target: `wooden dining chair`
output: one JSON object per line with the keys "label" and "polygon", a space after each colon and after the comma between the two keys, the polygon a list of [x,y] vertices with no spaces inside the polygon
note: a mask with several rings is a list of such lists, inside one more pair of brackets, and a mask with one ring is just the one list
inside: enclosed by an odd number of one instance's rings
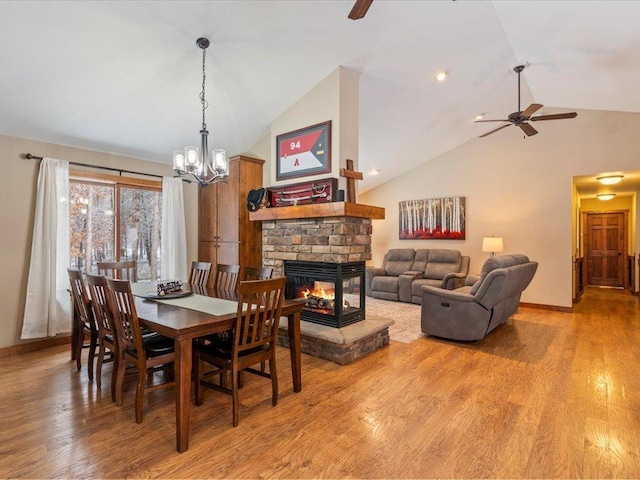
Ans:
{"label": "wooden dining chair", "polygon": [[243,268],[241,279],[242,281],[257,280],[262,280],[271,279],[273,272],[273,267],[266,267],[248,266]]}
{"label": "wooden dining chair", "polygon": [[86,274],[86,279],[91,297],[91,306],[98,330],[98,359],[96,369],[96,383],[98,388],[101,388],[101,378],[102,368],[108,350],[110,355],[105,361],[113,361],[114,364],[112,372],[111,385],[111,392],[112,400],[115,401],[117,362],[119,353],[118,351],[116,331],[114,321],[107,302],[108,290],[106,277],[99,275]]}
{"label": "wooden dining chair", "polygon": [[98,342],[98,330],[85,284],[82,271],[74,268],[67,268],[69,276],[75,317],[78,324],[78,331],[81,336],[76,344],[76,350],[75,354],[77,369],[81,371],[81,353],[84,346],[85,339],[89,337],[89,350],[87,366],[88,379],[92,381],[94,377],[94,361],[96,349]]}
{"label": "wooden dining chair", "polygon": [[234,291],[236,290],[241,269],[239,265],[216,264],[216,274],[214,284],[215,290],[224,291]]}
{"label": "wooden dining chair", "polygon": [[189,284],[198,286],[205,287],[208,281],[211,269],[211,263],[207,262],[196,262],[192,262],[191,271],[189,277]]}
{"label": "wooden dining chair", "polygon": [[173,379],[164,383],[147,385],[147,375],[160,366],[166,366],[175,362],[174,343],[172,339],[159,335],[144,341],[129,281],[108,278],[107,283],[110,294],[107,299],[114,322],[120,355],[118,361],[116,380],[116,403],[119,407],[122,403],[121,389],[127,364],[133,365],[136,369],[138,374],[135,403],[135,411],[136,423],[141,423],[143,419],[143,400],[145,392],[175,386]]}
{"label": "wooden dining chair", "polygon": [[123,280],[127,280],[131,282],[137,282],[137,266],[135,261],[119,261],[117,262],[97,262],[97,268],[98,274],[111,278]]}
{"label": "wooden dining chair", "polygon": [[[243,281],[239,283],[237,318],[232,330],[231,341],[218,340],[207,344],[195,343],[194,348],[195,357],[194,368],[196,405],[202,405],[204,392],[203,387],[213,388],[232,395],[233,415],[233,427],[238,425],[239,408],[238,393],[241,372],[245,371],[271,379],[272,387],[272,406],[277,405],[278,395],[278,386],[276,362],[276,341],[284,294],[286,277],[265,280]],[[205,362],[215,367],[214,371],[206,373],[221,374],[230,373],[231,383],[230,389],[223,384],[219,385],[204,379],[204,366]],[[265,361],[269,363],[269,372],[264,372],[252,367]]]}

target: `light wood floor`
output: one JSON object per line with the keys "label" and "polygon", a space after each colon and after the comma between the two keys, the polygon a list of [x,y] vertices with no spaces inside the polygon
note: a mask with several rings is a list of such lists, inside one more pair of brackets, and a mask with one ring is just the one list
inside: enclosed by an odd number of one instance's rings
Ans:
{"label": "light wood floor", "polygon": [[287,350],[279,351],[280,397],[277,407],[271,407],[269,380],[249,375],[241,392],[240,425],[232,428],[230,398],[218,392],[208,390],[202,407],[193,407],[190,449],[181,455],[175,451],[174,391],[151,392],[145,404],[145,421],[139,426],[134,422],[133,385],[129,384],[121,409],[111,403],[108,379],[112,368],[105,368],[103,390],[88,382],[85,368],[78,374],[65,346],[0,360],[0,478],[112,478],[117,477],[222,478],[640,478],[640,318],[638,298],[624,291],[589,289],[573,314],[524,309],[482,341],[470,345],[425,338],[407,345],[393,342],[387,347],[346,367],[303,354],[303,392],[292,393]]}

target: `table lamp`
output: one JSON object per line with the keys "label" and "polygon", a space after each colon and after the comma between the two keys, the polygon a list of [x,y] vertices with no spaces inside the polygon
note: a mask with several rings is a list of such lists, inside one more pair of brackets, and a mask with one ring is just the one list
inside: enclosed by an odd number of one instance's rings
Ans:
{"label": "table lamp", "polygon": [[496,252],[504,252],[503,238],[497,237],[483,237],[482,252],[490,252],[490,257],[494,257]]}

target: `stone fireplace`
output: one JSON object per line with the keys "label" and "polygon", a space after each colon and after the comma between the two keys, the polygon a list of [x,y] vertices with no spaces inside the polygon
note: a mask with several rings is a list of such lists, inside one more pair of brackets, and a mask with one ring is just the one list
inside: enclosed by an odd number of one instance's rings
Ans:
{"label": "stone fireplace", "polygon": [[[394,322],[388,319],[368,318],[365,313],[364,278],[365,262],[371,259],[372,219],[384,219],[384,208],[346,202],[327,202],[329,203],[266,208],[250,213],[250,221],[262,221],[262,265],[274,267],[274,275],[287,275],[287,298],[302,298],[308,290],[305,308],[302,313],[302,352],[345,364],[388,343],[388,326]],[[286,335],[281,335],[278,343],[286,345]]]}

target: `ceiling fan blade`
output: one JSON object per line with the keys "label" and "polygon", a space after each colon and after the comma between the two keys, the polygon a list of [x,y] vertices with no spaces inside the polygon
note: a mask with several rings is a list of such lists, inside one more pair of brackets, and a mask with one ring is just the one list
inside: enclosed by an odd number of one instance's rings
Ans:
{"label": "ceiling fan blade", "polygon": [[506,119],[495,119],[493,120],[475,120],[474,123],[492,122],[510,122],[510,120]]}
{"label": "ceiling fan blade", "polygon": [[521,112],[520,117],[528,118],[541,108],[543,107],[543,105],[533,103],[535,104],[532,104],[523,111]]}
{"label": "ceiling fan blade", "polygon": [[521,123],[517,126],[519,126],[527,136],[532,136],[537,134],[538,132],[534,127],[527,123]]}
{"label": "ceiling fan blade", "polygon": [[529,121],[553,120],[560,119],[567,119],[574,118],[577,116],[577,112],[569,112],[567,113],[555,114],[547,115],[543,115],[535,117],[529,118]]}
{"label": "ceiling fan blade", "polygon": [[349,19],[355,20],[363,18],[366,14],[373,1],[374,0],[356,0],[352,9],[348,16]]}
{"label": "ceiling fan blade", "polygon": [[482,138],[487,136],[498,131],[507,127],[511,125],[512,124],[508,124],[499,127],[480,136],[479,138]]}

